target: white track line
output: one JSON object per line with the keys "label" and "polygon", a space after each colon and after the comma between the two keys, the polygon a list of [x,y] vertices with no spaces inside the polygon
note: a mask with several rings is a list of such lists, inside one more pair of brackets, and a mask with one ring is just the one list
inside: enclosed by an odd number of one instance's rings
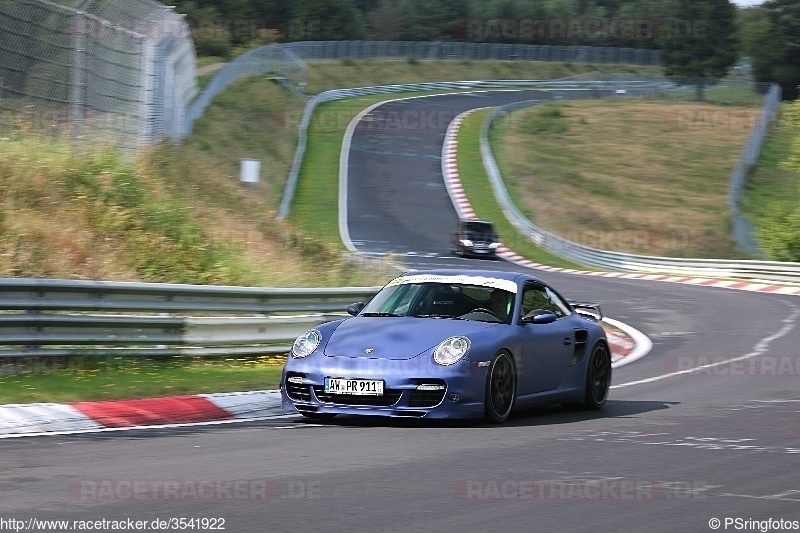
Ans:
{"label": "white track line", "polygon": [[755,345],[750,353],[740,356],[695,367],[635,381],[614,385],[610,388],[614,389],[654,382],[677,376],[694,373],[705,369],[714,368],[749,359],[763,355],[768,349],[770,344],[774,341],[786,335],[794,329],[796,320],[800,314],[800,308],[793,306],[792,312],[783,320],[784,326],[775,333],[762,339]]}

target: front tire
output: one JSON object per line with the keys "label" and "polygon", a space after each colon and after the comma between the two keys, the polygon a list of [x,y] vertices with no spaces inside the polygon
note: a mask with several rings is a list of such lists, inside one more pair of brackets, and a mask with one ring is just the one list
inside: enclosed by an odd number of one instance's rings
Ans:
{"label": "front tire", "polygon": [[516,391],[516,374],[514,362],[510,354],[504,351],[497,354],[492,360],[488,369],[485,396],[485,419],[492,423],[503,423],[507,421],[513,408]]}
{"label": "front tire", "polygon": [[600,409],[606,402],[610,388],[612,371],[611,364],[611,355],[608,346],[603,342],[598,342],[593,349],[588,363],[585,390],[585,396],[583,404],[584,408],[593,410]]}

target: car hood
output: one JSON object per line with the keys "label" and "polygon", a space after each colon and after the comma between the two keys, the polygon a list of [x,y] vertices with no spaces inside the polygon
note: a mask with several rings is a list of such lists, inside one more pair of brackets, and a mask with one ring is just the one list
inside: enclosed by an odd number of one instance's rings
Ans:
{"label": "car hood", "polygon": [[497,324],[466,320],[399,317],[356,317],[344,321],[338,326],[330,337],[324,349],[324,355],[331,357],[377,358],[397,360],[413,358],[435,347],[442,341],[452,336],[461,335],[469,335],[477,331],[497,326]]}

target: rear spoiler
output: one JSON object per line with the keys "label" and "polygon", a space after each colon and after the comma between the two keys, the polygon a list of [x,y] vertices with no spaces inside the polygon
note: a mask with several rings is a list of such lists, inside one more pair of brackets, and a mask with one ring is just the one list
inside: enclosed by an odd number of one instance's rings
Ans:
{"label": "rear spoiler", "polygon": [[603,319],[603,314],[599,303],[577,302],[571,301],[569,302],[576,312],[593,318],[599,321]]}

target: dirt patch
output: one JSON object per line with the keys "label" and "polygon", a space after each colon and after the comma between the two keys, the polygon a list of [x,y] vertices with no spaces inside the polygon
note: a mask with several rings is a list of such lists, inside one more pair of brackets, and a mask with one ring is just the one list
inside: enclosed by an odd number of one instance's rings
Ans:
{"label": "dirt patch", "polygon": [[197,68],[196,71],[196,75],[199,76],[207,73],[214,72],[224,67],[228,63],[220,62],[216,63]]}

